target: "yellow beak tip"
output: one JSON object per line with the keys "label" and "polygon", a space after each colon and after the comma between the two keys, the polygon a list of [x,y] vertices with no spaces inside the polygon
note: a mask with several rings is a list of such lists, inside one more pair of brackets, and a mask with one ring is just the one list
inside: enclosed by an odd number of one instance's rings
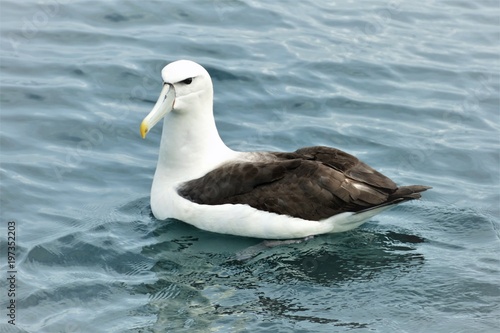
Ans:
{"label": "yellow beak tip", "polygon": [[143,121],[140,126],[140,133],[142,138],[145,139],[146,135],[148,131],[148,127]]}

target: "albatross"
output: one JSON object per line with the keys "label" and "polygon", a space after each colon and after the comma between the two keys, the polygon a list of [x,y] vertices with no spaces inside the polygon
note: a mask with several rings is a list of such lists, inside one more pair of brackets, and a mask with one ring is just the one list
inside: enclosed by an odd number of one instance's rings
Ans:
{"label": "albatross", "polygon": [[334,148],[319,146],[302,148],[292,152],[244,152],[234,151],[225,145],[218,133],[213,113],[213,87],[210,75],[201,65],[189,60],[179,60],[166,65],[161,72],[163,86],[159,97],[151,112],[146,116],[140,125],[142,139],[160,120],[164,118],[157,166],[151,189],[150,203],[153,215],[160,220],[174,218],[204,230],[219,233],[267,239],[299,239],[327,233],[343,232],[356,228],[375,215],[400,203],[422,197],[420,193],[431,187],[416,185],[398,187],[393,181],[350,154]]}

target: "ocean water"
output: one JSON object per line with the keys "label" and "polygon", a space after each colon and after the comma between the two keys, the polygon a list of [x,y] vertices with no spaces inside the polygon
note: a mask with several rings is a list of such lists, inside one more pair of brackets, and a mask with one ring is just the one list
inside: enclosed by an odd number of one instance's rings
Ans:
{"label": "ocean water", "polygon": [[[500,324],[500,10],[498,1],[276,1],[271,4],[253,0],[225,1],[0,1],[1,225],[0,332],[496,332]],[[175,220],[157,221],[150,212],[149,191],[156,164],[161,128],[154,128],[145,141],[139,137],[139,123],[151,109],[161,89],[160,69],[169,62],[184,58],[200,62],[212,75],[215,91],[215,115],[221,136],[232,149],[291,151],[307,145],[328,145],[350,152],[401,184],[424,184],[434,187],[419,201],[405,204],[376,217],[354,231],[315,237],[310,241],[264,249],[258,247],[261,240],[208,233]],[[15,258],[8,258],[8,253],[9,227],[15,232]],[[9,306],[13,299],[16,306],[13,320]],[[15,285],[7,279],[14,273]]]}

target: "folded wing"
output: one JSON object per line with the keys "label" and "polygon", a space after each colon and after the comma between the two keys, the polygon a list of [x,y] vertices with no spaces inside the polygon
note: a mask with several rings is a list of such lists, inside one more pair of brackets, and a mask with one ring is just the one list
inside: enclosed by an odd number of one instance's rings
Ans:
{"label": "folded wing", "polygon": [[353,156],[337,149],[325,147],[306,147],[291,153],[266,153],[262,155],[262,161],[238,162],[224,165],[208,173],[202,177],[182,184],[178,190],[179,194],[185,198],[199,204],[213,205],[228,204],[247,204],[257,209],[309,220],[321,220],[343,212],[359,212],[387,205],[420,198],[420,193],[430,187],[416,185],[399,187],[390,179],[370,167]]}

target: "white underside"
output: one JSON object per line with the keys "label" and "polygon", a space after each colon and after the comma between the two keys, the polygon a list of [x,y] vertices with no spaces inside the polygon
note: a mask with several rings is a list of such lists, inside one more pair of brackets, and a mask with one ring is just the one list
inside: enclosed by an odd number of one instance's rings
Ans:
{"label": "white underside", "polygon": [[[169,198],[158,196],[158,204],[152,200],[151,204],[154,214],[158,219],[175,218],[204,230],[218,233],[267,239],[286,239],[303,238],[308,236],[329,233],[344,232],[355,228],[363,224],[370,218],[384,210],[389,209],[390,205],[358,214],[350,212],[342,213],[320,221],[311,221],[258,210],[247,205],[238,204],[210,205],[202,205],[191,202],[169,191],[173,195]],[[158,208],[159,200],[163,206]]]}

